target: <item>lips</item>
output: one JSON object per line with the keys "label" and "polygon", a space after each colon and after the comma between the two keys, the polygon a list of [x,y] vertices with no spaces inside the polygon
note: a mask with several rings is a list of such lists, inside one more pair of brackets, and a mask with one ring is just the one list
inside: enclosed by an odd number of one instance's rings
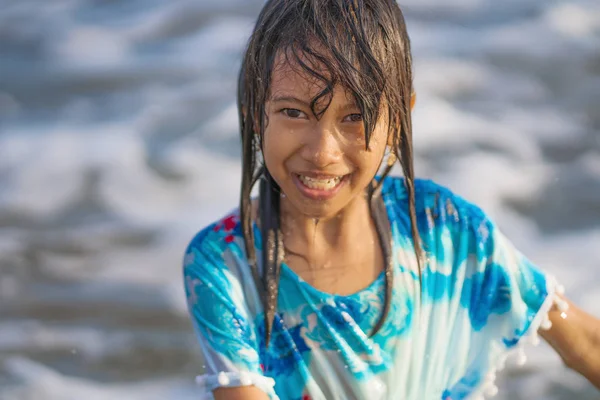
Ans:
{"label": "lips", "polygon": [[324,178],[316,178],[298,174],[298,179],[306,186],[311,189],[324,190],[330,190],[336,187],[342,180],[343,176],[338,176],[330,178],[322,179]]}
{"label": "lips", "polygon": [[292,174],[294,182],[299,190],[304,196],[314,200],[327,200],[335,196],[346,183],[348,179],[349,175],[327,175],[310,173],[302,173],[300,174]]}

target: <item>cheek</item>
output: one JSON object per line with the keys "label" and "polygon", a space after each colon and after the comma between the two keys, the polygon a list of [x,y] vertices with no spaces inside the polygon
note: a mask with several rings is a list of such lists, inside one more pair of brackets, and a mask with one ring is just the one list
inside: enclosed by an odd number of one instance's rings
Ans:
{"label": "cheek", "polygon": [[277,141],[269,137],[271,135],[265,134],[263,145],[263,158],[267,168],[271,171],[273,171],[277,162],[280,151],[278,148]]}
{"label": "cheek", "polygon": [[377,155],[379,162],[383,157],[388,146],[388,132],[387,128],[383,127],[379,127],[374,133],[370,142],[370,148],[372,153]]}
{"label": "cheek", "polygon": [[354,146],[353,152],[356,156],[356,162],[361,164],[366,169],[376,169],[383,158],[386,147],[386,142],[379,137],[373,136],[369,143],[369,150],[364,149],[366,141],[363,139]]}
{"label": "cheek", "polygon": [[282,138],[281,131],[277,129],[277,126],[267,127],[264,134],[263,153],[264,161],[269,171],[273,173],[282,168],[284,161],[293,153],[292,144],[289,138]]}

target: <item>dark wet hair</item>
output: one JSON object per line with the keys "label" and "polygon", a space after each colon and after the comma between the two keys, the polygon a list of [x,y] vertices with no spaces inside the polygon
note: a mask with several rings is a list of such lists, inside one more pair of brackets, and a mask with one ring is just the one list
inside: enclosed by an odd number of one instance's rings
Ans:
{"label": "dark wet hair", "polygon": [[[403,170],[408,197],[413,240],[420,267],[421,249],[416,220],[412,144],[411,102],[412,88],[412,64],[409,39],[401,10],[394,0],[269,0],[262,9],[246,50],[239,78],[238,94],[243,160],[240,205],[241,222],[248,260],[255,280],[262,293],[265,316],[266,340],[268,345],[277,308],[280,268],[284,255],[280,222],[280,189],[260,160],[263,133],[267,123],[265,105],[270,94],[271,79],[277,55],[284,55],[286,61],[312,76],[324,89],[312,100],[311,109],[318,119],[329,106],[334,86],[341,85],[353,95],[363,117],[366,147],[381,115],[388,115],[389,133],[393,137],[392,154],[397,156]],[[376,333],[382,326],[390,308],[392,289],[392,241],[390,228],[381,194],[383,178],[389,174],[393,164],[388,164],[382,174],[382,180],[368,187],[371,210],[384,253],[386,282],[383,312],[372,333]],[[263,244],[262,269],[257,265],[252,218],[251,190],[260,179],[258,217],[260,221]],[[387,113],[380,112],[387,106]]]}

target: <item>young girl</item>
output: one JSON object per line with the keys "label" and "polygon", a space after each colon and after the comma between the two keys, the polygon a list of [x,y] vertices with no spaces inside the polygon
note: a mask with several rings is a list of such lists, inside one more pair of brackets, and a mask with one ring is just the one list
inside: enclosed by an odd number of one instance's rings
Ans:
{"label": "young girl", "polygon": [[[205,398],[257,400],[307,400],[362,399],[445,400],[494,396],[496,371],[501,368],[507,353],[519,350],[526,339],[536,343],[538,329],[569,365],[600,387],[600,323],[568,303],[559,285],[517,251],[482,210],[435,183],[413,179],[411,112],[414,101],[409,40],[401,11],[393,0],[271,0],[265,4],[250,40],[242,66],[238,92],[243,159],[240,209],[198,233],[187,249],[184,270],[189,307],[206,365],[206,374],[197,378]],[[402,167],[404,178],[387,177],[397,159]],[[250,194],[255,183],[260,182],[259,197],[253,201]]]}

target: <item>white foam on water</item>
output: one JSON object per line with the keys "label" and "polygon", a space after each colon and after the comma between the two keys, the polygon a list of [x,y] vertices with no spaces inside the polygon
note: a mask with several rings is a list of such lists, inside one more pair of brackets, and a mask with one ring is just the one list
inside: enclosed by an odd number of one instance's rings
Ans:
{"label": "white foam on water", "polygon": [[10,400],[35,399],[56,400],[72,400],[79,399],[104,400],[112,398],[134,399],[193,399],[197,398],[193,385],[183,381],[166,379],[130,384],[99,384],[93,381],[65,376],[43,365],[22,357],[12,357],[3,362],[4,369],[20,383],[8,388],[3,394],[3,399]]}
{"label": "white foam on water", "polygon": [[121,64],[131,56],[131,45],[124,40],[122,33],[117,31],[88,26],[71,29],[61,43],[56,46],[54,53],[60,60],[68,65],[73,65],[95,67],[108,67]]}
{"label": "white foam on water", "polygon": [[[27,305],[97,304],[167,310],[180,317],[186,314],[180,259],[189,240],[201,228],[237,206],[240,170],[235,84],[240,55],[262,1],[222,0],[153,1],[105,4],[66,0],[43,3],[25,0],[10,3],[0,11],[0,26],[13,47],[22,50],[4,67],[6,88],[0,94],[0,216],[26,216],[26,222],[0,229],[0,263],[14,267],[0,271],[0,302],[27,297]],[[433,178],[487,210],[522,252],[563,281],[571,298],[591,312],[600,316],[600,285],[596,278],[600,224],[548,233],[532,217],[516,210],[511,201],[543,209],[548,188],[564,186],[564,180],[584,176],[574,198],[583,205],[600,199],[592,185],[600,182],[600,153],[591,136],[596,135],[593,101],[598,101],[597,59],[600,52],[600,14],[597,0],[550,2],[539,0],[509,0],[493,3],[480,0],[404,0],[414,52],[417,105],[413,116],[417,175]],[[1,399],[192,399],[193,376],[116,384],[66,376],[49,362],[46,366],[24,357],[5,358],[0,373],[10,377],[11,385],[0,389]],[[134,338],[126,333],[130,326],[96,327],[75,323],[63,325],[12,317],[0,325],[0,352],[77,348],[83,357],[98,358],[124,351]],[[582,395],[592,393],[589,385],[570,372],[565,373],[557,356],[544,346],[531,351],[528,373],[515,374],[502,385],[498,399],[534,398],[548,400],[560,399],[554,381]],[[77,216],[89,201],[90,174],[95,176],[92,195],[99,220]],[[22,75],[27,71],[36,85],[33,98]],[[565,149],[563,158],[549,157],[550,148]],[[54,287],[55,281],[79,285]],[[71,216],[76,222],[53,221]],[[5,77],[23,80],[22,87]]]}
{"label": "white foam on water", "polygon": [[191,57],[195,60],[200,60],[228,53],[238,53],[242,51],[247,42],[255,22],[253,18],[235,17],[222,17],[213,22],[208,26],[201,30],[197,34],[180,41],[177,45],[179,52]]}
{"label": "white foam on water", "polygon": [[544,14],[544,19],[552,28],[566,36],[586,40],[598,34],[600,30],[600,7],[597,2],[587,2],[587,4],[581,4],[562,2],[548,9]]}

